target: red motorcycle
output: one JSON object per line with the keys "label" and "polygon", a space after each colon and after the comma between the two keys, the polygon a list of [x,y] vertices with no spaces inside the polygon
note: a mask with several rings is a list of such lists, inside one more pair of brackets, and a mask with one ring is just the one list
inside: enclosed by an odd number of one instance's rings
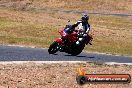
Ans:
{"label": "red motorcycle", "polygon": [[53,42],[50,46],[48,50],[49,54],[54,54],[58,51],[62,52],[66,52],[67,53],[75,56],[81,53],[85,46],[86,45],[92,40],[92,37],[88,35],[86,39],[85,38],[85,42],[84,40],[80,45],[76,45],[77,40],[81,37],[78,36],[82,33],[79,31],[75,30],[71,30],[71,25],[65,25],[67,26],[63,29],[59,31],[59,32],[61,36],[61,38],[57,38],[56,41]]}

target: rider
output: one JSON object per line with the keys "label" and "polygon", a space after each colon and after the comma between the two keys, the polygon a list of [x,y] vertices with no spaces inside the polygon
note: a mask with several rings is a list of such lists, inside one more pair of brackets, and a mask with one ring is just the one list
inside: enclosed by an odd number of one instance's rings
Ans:
{"label": "rider", "polygon": [[[75,27],[78,27],[77,30],[80,31],[79,36],[79,38],[77,42],[76,41],[76,45],[80,45],[85,39],[89,37],[88,32],[89,34],[90,28],[90,26],[88,22],[89,18],[89,16],[85,14],[82,14],[84,15],[80,18],[82,19],[76,22],[76,23],[72,25],[72,28],[75,29]],[[91,43],[88,44],[93,45]]]}

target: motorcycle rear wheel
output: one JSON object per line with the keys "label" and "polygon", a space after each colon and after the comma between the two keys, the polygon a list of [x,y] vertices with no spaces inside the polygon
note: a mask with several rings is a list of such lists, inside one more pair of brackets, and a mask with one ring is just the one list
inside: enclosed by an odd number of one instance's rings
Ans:
{"label": "motorcycle rear wheel", "polygon": [[55,41],[50,45],[50,46],[48,50],[49,54],[53,54],[57,52],[59,49],[59,43]]}
{"label": "motorcycle rear wheel", "polygon": [[73,48],[71,52],[68,54],[74,55],[72,56],[76,56],[80,54],[84,48],[86,46],[78,46],[80,47]]}

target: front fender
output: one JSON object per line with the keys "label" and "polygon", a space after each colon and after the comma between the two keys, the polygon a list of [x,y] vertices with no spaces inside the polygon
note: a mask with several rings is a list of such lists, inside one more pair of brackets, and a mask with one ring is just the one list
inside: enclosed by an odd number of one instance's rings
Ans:
{"label": "front fender", "polygon": [[56,41],[57,42],[60,44],[62,44],[62,42],[63,42],[61,38],[57,38]]}

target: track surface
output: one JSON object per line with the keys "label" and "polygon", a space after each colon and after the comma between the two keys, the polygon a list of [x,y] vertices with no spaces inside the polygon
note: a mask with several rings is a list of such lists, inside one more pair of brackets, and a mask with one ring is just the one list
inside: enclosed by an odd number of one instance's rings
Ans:
{"label": "track surface", "polygon": [[[94,12],[90,12],[87,14],[100,15],[112,16],[116,16],[127,17],[132,17],[132,14],[122,13],[104,13]],[[71,13],[75,13],[80,14],[84,13],[84,11],[80,11],[72,10],[52,10],[44,8],[40,9],[39,9],[38,13],[40,11],[44,12],[42,11],[55,12],[60,12]],[[34,9],[35,9],[35,8],[34,7]],[[37,8],[37,10],[38,10],[38,9]]]}
{"label": "track surface", "polygon": [[48,54],[48,53],[47,49],[35,48],[27,48],[23,47],[11,46],[0,46],[0,61],[84,61],[93,62],[98,61],[105,62],[109,62],[124,63],[132,63],[132,57],[115,56],[109,55],[98,54],[92,53],[81,53],[80,55],[76,56],[72,56],[65,53],[59,52],[57,54],[53,55]]}

